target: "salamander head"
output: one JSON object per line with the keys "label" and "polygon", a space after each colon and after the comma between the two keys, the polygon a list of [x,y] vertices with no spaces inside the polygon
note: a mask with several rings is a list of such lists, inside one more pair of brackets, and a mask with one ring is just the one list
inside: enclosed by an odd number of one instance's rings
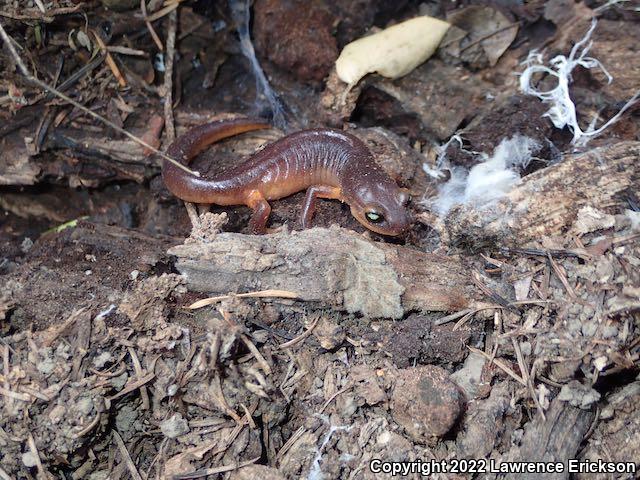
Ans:
{"label": "salamander head", "polygon": [[362,224],[369,229],[380,234],[392,236],[400,236],[407,232],[411,224],[411,219],[406,205],[410,197],[407,190],[400,188],[389,178],[388,181],[370,182],[366,185],[361,185],[354,189],[346,198],[350,206],[353,216]]}

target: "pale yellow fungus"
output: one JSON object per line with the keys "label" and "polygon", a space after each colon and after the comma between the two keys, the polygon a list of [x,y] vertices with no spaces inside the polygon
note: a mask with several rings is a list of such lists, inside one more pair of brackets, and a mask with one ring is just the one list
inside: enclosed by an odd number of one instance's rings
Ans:
{"label": "pale yellow fungus", "polygon": [[343,82],[353,85],[368,73],[376,73],[389,78],[398,78],[407,74],[430,57],[436,51],[450,24],[444,21],[426,16],[420,16],[392,26],[374,34],[356,40],[345,46],[336,62],[336,70],[339,77]]}

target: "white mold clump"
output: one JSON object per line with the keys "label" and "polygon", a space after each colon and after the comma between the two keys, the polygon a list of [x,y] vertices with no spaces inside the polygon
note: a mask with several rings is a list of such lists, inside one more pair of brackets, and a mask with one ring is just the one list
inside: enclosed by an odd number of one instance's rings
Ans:
{"label": "white mold clump", "polygon": [[[520,135],[516,135],[508,139],[503,139],[490,157],[483,153],[477,153],[485,160],[468,170],[462,167],[450,167],[451,176],[449,180],[440,187],[436,198],[428,201],[428,206],[436,213],[442,216],[446,215],[453,206],[463,204],[479,207],[499,199],[521,182],[520,174],[529,164],[535,154],[540,150],[541,146],[539,142],[531,138]],[[446,159],[442,159],[440,163],[446,163]]]}

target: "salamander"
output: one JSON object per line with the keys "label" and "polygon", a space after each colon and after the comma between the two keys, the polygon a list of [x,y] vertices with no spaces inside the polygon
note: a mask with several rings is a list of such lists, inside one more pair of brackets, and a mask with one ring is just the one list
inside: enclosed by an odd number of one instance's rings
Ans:
{"label": "salamander", "polygon": [[[356,137],[343,131],[326,128],[317,128],[292,133],[268,145],[243,162],[211,178],[196,176],[165,159],[162,169],[162,177],[167,188],[180,199],[198,204],[246,205],[254,211],[250,221],[250,230],[257,234],[265,233],[266,225],[271,209],[269,201],[279,199],[305,189],[306,195],[301,214],[302,228],[310,228],[317,198],[336,199],[348,204],[354,217],[369,230],[385,235],[396,236],[404,234],[410,228],[410,218],[406,206],[409,196],[406,190],[399,187],[378,165],[366,145]],[[216,121],[195,127],[174,141],[165,153],[186,165],[209,145],[219,140],[249,131],[270,128],[264,121],[245,118],[236,118]]]}

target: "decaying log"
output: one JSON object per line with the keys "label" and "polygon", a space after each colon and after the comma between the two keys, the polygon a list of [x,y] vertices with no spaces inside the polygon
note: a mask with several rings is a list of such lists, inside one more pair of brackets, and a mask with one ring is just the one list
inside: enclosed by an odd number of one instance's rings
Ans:
{"label": "decaying log", "polygon": [[469,276],[459,258],[428,254],[401,246],[373,242],[345,229],[332,227],[260,236],[255,236],[232,233],[220,233],[207,243],[187,243],[171,248],[168,253],[177,256],[176,267],[186,277],[190,290],[214,293],[241,292],[268,289],[280,289],[296,292],[302,300],[319,303],[350,312],[358,312],[371,317],[400,318],[408,311],[414,309],[425,311],[456,311],[472,303],[475,291]]}
{"label": "decaying log", "polygon": [[36,180],[41,170],[39,166],[34,164],[32,161],[24,140],[20,135],[14,132],[12,134],[0,139],[0,185],[32,185],[36,183]]}
{"label": "decaying log", "polygon": [[481,207],[458,206],[452,210],[445,220],[446,230],[453,245],[463,244],[479,247],[494,244],[509,246],[521,246],[544,236],[553,236],[565,233],[573,223],[579,210],[587,205],[610,213],[618,213],[625,205],[625,193],[640,191],[640,170],[637,165],[640,154],[640,142],[622,142],[609,146],[597,148],[585,153],[567,156],[562,162],[538,171],[524,178],[521,184],[500,200]]}
{"label": "decaying log", "polygon": [[[498,478],[513,479],[538,479],[543,477],[549,480],[563,480],[569,478],[567,467],[567,460],[577,458],[578,450],[583,439],[593,421],[594,415],[592,411],[578,408],[556,398],[551,405],[544,420],[539,416],[525,427],[525,434],[520,447],[513,448],[500,460],[508,462],[563,462],[565,467],[563,472],[555,473],[546,473],[542,476],[538,473],[527,473],[509,474]],[[480,478],[494,478],[494,474]]]}

